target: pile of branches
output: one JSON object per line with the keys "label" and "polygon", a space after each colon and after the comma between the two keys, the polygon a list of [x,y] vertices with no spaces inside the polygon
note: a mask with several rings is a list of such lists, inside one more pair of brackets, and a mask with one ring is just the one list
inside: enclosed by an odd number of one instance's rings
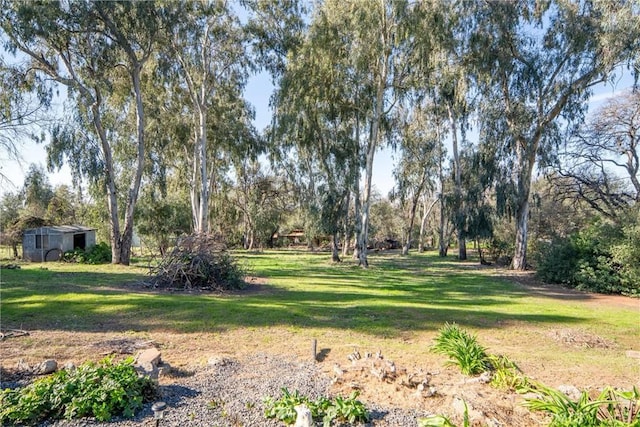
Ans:
{"label": "pile of branches", "polygon": [[150,281],[151,285],[157,288],[166,288],[186,290],[200,290],[221,291],[245,288],[244,272],[235,259],[227,252],[225,247],[216,236],[208,234],[193,234],[179,239],[174,248],[163,257],[157,266],[151,268],[149,273],[152,277]]}

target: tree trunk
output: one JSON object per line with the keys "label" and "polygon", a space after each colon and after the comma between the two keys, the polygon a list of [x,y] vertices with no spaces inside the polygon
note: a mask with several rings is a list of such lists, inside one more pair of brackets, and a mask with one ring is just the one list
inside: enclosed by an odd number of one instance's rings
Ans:
{"label": "tree trunk", "polygon": [[537,141],[527,145],[523,138],[517,138],[517,156],[519,168],[518,179],[516,215],[516,228],[515,251],[512,263],[512,268],[516,270],[526,270],[527,266],[528,221],[529,211],[529,199],[532,173],[535,162],[535,155],[537,148]]}
{"label": "tree trunk", "polygon": [[440,197],[440,215],[439,238],[439,257],[446,257],[447,255],[449,243],[449,239],[445,237],[446,232],[445,228],[447,228],[445,215],[444,202],[442,195]]}
{"label": "tree trunk", "polygon": [[137,153],[136,162],[136,168],[128,193],[125,211],[124,226],[124,231],[121,240],[121,249],[119,263],[125,265],[130,265],[131,248],[133,237],[133,227],[135,208],[137,203],[144,165],[145,155],[145,141],[144,136],[145,122],[142,98],[142,92],[140,79],[141,65],[135,63],[131,73],[136,104]]}
{"label": "tree trunk", "polygon": [[109,214],[109,229],[112,254],[112,264],[119,264],[121,259],[121,240],[117,198],[115,180],[113,175],[114,169],[112,151],[107,139],[106,133],[102,125],[100,113],[101,98],[97,90],[95,101],[91,107],[93,116],[92,121],[101,143],[102,153],[104,157],[105,167],[105,191],[107,195],[107,206]]}
{"label": "tree trunk", "polygon": [[409,224],[408,229],[405,230],[405,242],[402,251],[402,255],[408,255],[411,244],[411,234],[413,229],[418,202],[421,188],[419,188],[414,196],[412,200],[412,204],[410,214],[410,220]]}
{"label": "tree trunk", "polygon": [[198,143],[200,174],[199,186],[200,191],[198,216],[197,223],[198,226],[196,231],[199,233],[206,233],[208,229],[209,188],[208,183],[207,157],[206,116],[206,111],[200,106],[198,129],[199,127]]}
{"label": "tree trunk", "polygon": [[342,256],[347,258],[350,244],[349,219],[349,212],[351,193],[348,189],[345,196],[345,208],[343,226],[343,239]]}
{"label": "tree trunk", "polygon": [[449,118],[451,134],[452,134],[452,147],[454,163],[454,176],[455,184],[456,206],[458,211],[455,217],[459,219],[456,224],[458,245],[458,257],[461,261],[467,259],[466,245],[464,233],[465,204],[462,197],[461,174],[461,166],[460,162],[457,132],[457,121],[451,105],[448,102],[446,106]]}
{"label": "tree trunk", "polygon": [[333,234],[332,241],[332,262],[341,262],[338,242],[338,232],[334,232]]}
{"label": "tree trunk", "polygon": [[457,234],[458,246],[458,259],[461,260],[467,260],[467,255],[466,240],[464,236],[464,230],[459,229]]}

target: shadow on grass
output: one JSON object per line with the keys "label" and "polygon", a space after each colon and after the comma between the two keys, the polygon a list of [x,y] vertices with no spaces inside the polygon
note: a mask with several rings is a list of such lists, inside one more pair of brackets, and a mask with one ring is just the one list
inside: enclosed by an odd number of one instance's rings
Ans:
{"label": "shadow on grass", "polygon": [[527,301],[528,291],[511,283],[482,275],[466,269],[457,270],[433,257],[424,256],[404,257],[377,256],[371,269],[363,270],[351,263],[331,265],[325,256],[277,253],[240,256],[251,268],[256,275],[266,278],[270,291],[220,296],[203,294],[147,292],[144,288],[130,285],[145,278],[139,274],[96,272],[67,272],[31,269],[3,272],[2,301],[3,327],[81,331],[149,331],[159,329],[185,333],[222,331],[238,327],[286,326],[296,328],[345,329],[385,337],[394,337],[406,331],[434,330],[449,322],[480,328],[500,328],[516,322],[575,323],[585,319],[552,310],[543,310]]}

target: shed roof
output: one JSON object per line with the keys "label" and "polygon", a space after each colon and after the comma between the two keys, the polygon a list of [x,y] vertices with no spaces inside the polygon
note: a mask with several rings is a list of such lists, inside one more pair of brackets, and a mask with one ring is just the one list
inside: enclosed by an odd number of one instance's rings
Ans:
{"label": "shed roof", "polygon": [[63,226],[48,226],[36,228],[28,229],[24,230],[24,234],[49,234],[53,233],[58,234],[77,233],[97,230],[94,228],[78,225],[65,225]]}

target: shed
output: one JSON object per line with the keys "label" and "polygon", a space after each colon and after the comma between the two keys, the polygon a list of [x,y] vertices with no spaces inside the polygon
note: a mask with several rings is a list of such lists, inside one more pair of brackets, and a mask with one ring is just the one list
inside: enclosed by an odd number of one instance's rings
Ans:
{"label": "shed", "polygon": [[78,225],[68,225],[64,226],[46,226],[24,230],[23,235],[23,259],[34,262],[55,261],[61,259],[64,252],[78,248],[82,249],[86,249],[96,244],[96,234],[95,229]]}

